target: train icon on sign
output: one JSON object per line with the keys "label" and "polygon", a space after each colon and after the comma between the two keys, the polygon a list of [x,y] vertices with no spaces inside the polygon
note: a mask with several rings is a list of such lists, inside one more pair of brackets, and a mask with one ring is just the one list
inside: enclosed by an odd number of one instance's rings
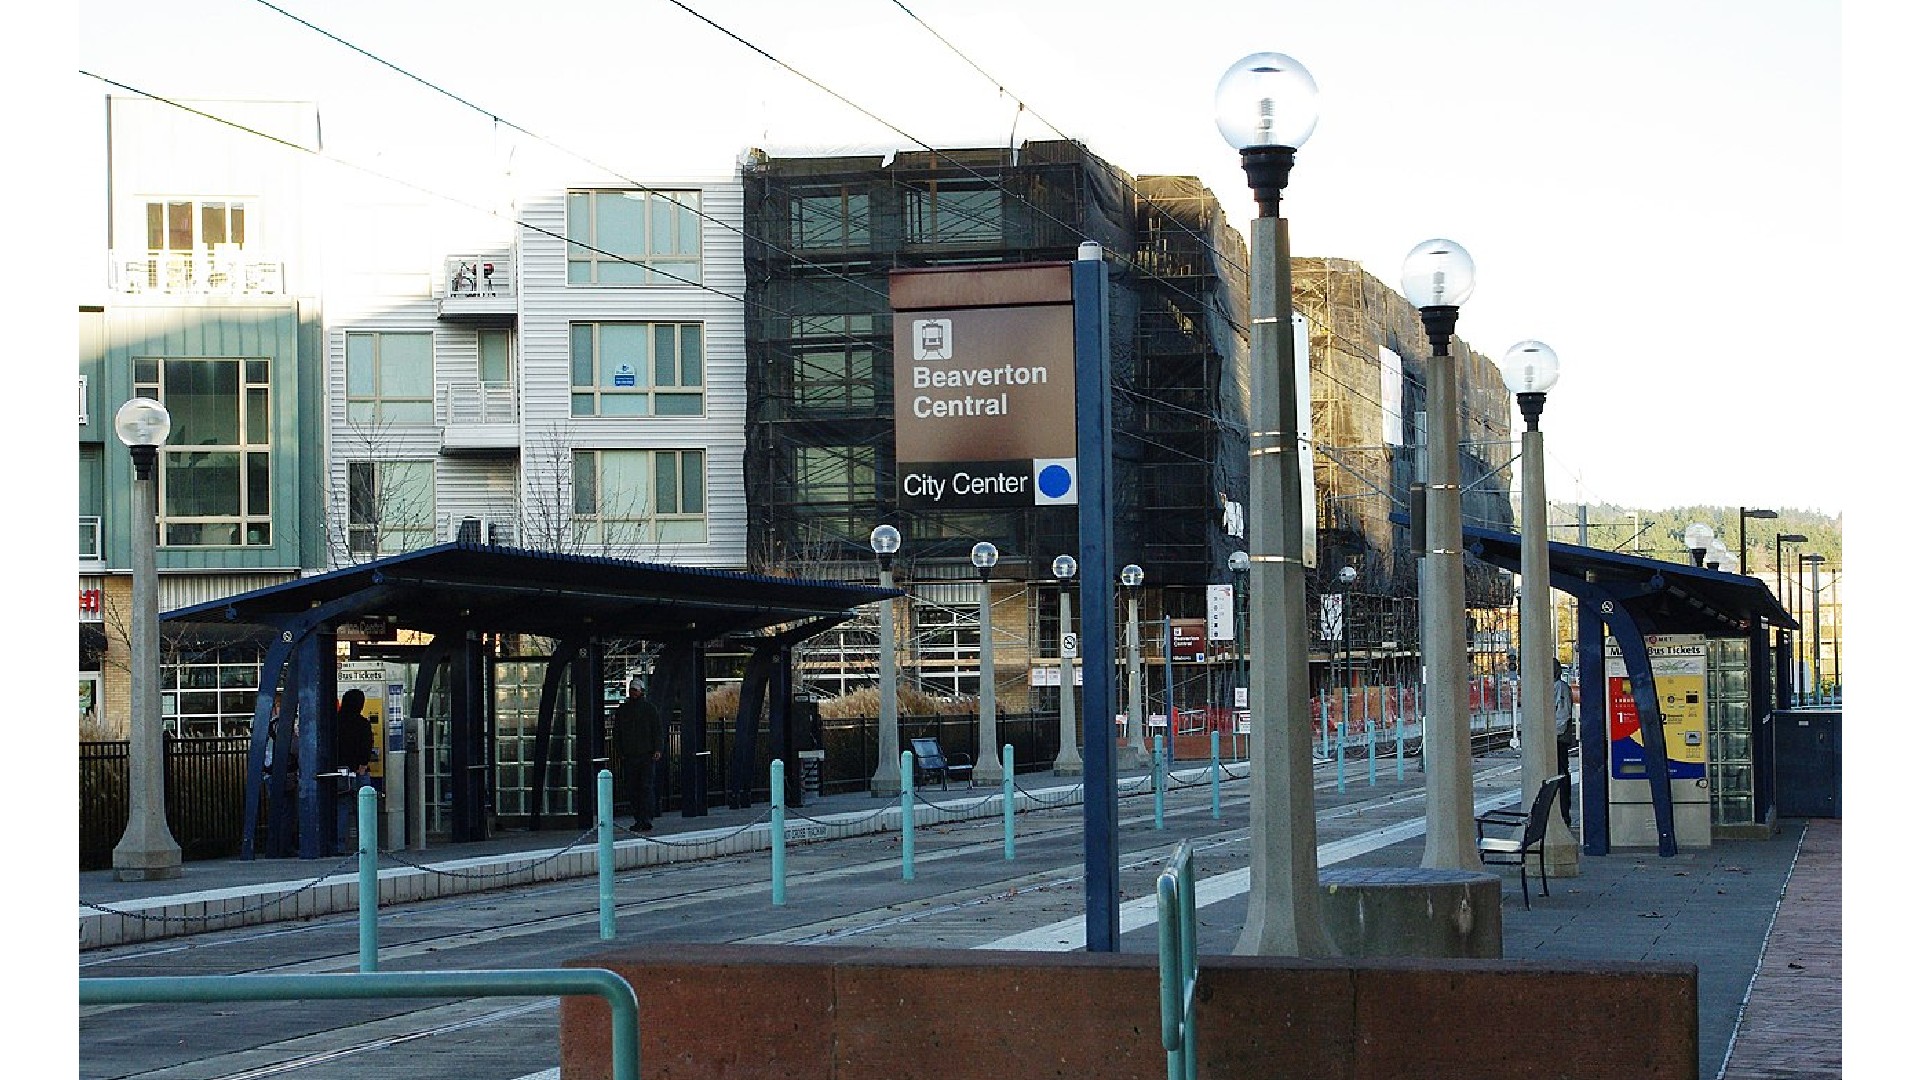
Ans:
{"label": "train icon on sign", "polygon": [[912,324],[913,358],[917,361],[943,361],[952,359],[953,330],[951,319],[915,319]]}

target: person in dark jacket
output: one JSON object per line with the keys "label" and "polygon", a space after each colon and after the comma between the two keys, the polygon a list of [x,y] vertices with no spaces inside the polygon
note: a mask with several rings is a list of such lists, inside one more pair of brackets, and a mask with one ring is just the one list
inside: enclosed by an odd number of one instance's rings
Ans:
{"label": "person in dark jacket", "polygon": [[661,727],[656,709],[644,697],[640,681],[637,677],[629,680],[627,696],[616,709],[614,715],[616,749],[619,755],[618,774],[637,829],[642,832],[652,831],[651,786],[655,765],[663,755]]}
{"label": "person in dark jacket", "polygon": [[341,794],[336,815],[335,854],[344,854],[351,824],[355,817],[355,802],[359,790],[370,782],[370,765],[374,757],[374,746],[371,722],[363,713],[365,702],[364,691],[350,688],[343,694],[335,715],[333,744],[335,768],[342,776],[339,785]]}

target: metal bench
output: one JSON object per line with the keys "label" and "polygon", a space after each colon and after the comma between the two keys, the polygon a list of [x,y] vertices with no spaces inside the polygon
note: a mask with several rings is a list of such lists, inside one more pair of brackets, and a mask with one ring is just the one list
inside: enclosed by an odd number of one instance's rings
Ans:
{"label": "metal bench", "polygon": [[942,790],[946,790],[949,774],[965,779],[971,787],[971,775],[974,767],[969,756],[963,754],[947,755],[940,748],[936,739],[923,737],[910,739],[914,759],[915,779],[916,784],[929,777],[938,776]]}

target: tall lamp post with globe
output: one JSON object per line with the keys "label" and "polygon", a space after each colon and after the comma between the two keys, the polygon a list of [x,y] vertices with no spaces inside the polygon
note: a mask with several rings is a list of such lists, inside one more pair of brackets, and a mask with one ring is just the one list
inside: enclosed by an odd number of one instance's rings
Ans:
{"label": "tall lamp post with globe", "polygon": [[[870,785],[870,793],[875,797],[899,796],[901,786],[895,633],[892,597],[881,601],[879,616],[879,695],[878,761]],[[893,589],[892,561],[901,544],[901,536],[896,527],[882,523],[870,533],[870,545],[879,563],[880,586],[884,589]]]}
{"label": "tall lamp post with globe", "polygon": [[1475,267],[1465,248],[1448,239],[1431,239],[1416,245],[1403,263],[1403,293],[1418,310],[1434,355],[1428,373],[1428,507],[1423,555],[1427,590],[1421,605],[1429,710],[1424,732],[1426,766],[1426,842],[1422,863],[1426,868],[1480,870],[1473,813],[1469,721],[1466,688],[1470,672],[1466,637],[1462,515],[1459,460],[1460,422],[1459,386],[1450,348],[1461,304],[1473,291]]}
{"label": "tall lamp post with globe", "polygon": [[1247,920],[1234,950],[1238,954],[1320,957],[1335,953],[1321,915],[1313,777],[1305,574],[1316,522],[1305,509],[1300,398],[1293,344],[1290,255],[1286,222],[1278,208],[1297,152],[1317,125],[1318,88],[1309,72],[1295,59],[1274,51],[1244,56],[1225,72],[1216,90],[1216,123],[1225,140],[1238,150],[1259,211],[1250,228],[1249,584],[1251,677],[1249,893]]}
{"label": "tall lamp post with globe", "polygon": [[[1059,608],[1060,620],[1059,639],[1061,662],[1060,685],[1059,746],[1053,768],[1054,775],[1080,775],[1085,768],[1078,747],[1074,690],[1074,660],[1077,655],[1077,638],[1072,629],[1070,585],[1078,570],[1077,560],[1071,555],[1061,554],[1052,561],[1051,568],[1059,587]],[[1090,723],[1089,733],[1100,729],[1106,737],[1111,738],[1111,726],[1096,730]]]}
{"label": "tall lamp post with globe", "polygon": [[979,744],[971,777],[973,781],[986,784],[999,784],[1003,779],[997,735],[995,672],[990,585],[990,575],[999,558],[997,546],[982,540],[974,545],[970,558],[980,577],[979,609],[980,637]]}
{"label": "tall lamp post with globe", "polygon": [[[1125,769],[1143,768],[1147,763],[1144,733],[1144,697],[1140,642],[1138,589],[1144,583],[1144,570],[1137,564],[1129,563],[1120,570],[1120,582],[1124,589],[1128,608],[1126,644],[1127,702],[1123,752],[1120,757],[1119,767]],[[1170,699],[1167,706],[1169,718],[1174,712]]]}
{"label": "tall lamp post with globe", "polygon": [[[1548,392],[1557,382],[1560,365],[1556,352],[1540,341],[1527,340],[1510,347],[1500,365],[1504,383],[1515,395],[1525,426],[1521,441],[1522,498],[1521,575],[1524,587],[1520,597],[1522,750],[1521,792],[1523,804],[1558,770],[1553,694],[1554,639],[1552,617],[1543,438],[1539,423]],[[1572,876],[1578,873],[1578,845],[1560,814],[1550,812],[1544,850],[1545,872],[1551,876]]]}
{"label": "tall lamp post with globe", "polygon": [[129,636],[132,706],[129,734],[129,812],[127,826],[112,853],[113,876],[120,881],[169,879],[182,876],[181,849],[171,833],[165,815],[164,769],[158,664],[158,596],[156,550],[156,470],[159,448],[164,445],[170,431],[170,415],[161,401],[138,396],[125,402],[115,414],[115,433],[129,449],[135,473],[132,503],[132,616]]}

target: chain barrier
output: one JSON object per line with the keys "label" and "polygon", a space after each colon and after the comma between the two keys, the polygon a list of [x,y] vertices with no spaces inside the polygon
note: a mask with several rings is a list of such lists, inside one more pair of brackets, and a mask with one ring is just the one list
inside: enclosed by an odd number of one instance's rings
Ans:
{"label": "chain barrier", "polygon": [[941,815],[953,815],[955,820],[965,820],[971,816],[973,811],[985,806],[998,798],[998,792],[983,797],[969,805],[957,807],[943,805],[930,801],[917,786],[914,790],[915,801],[932,808]]}
{"label": "chain barrier", "polygon": [[230,919],[275,907],[304,892],[314,889],[328,878],[344,872],[357,861],[357,855],[351,855],[344,858],[332,868],[323,872],[308,882],[249,906],[205,915],[153,915],[122,910],[83,900],[79,906],[106,914],[150,923],[207,923]]}
{"label": "chain barrier", "polygon": [[864,825],[897,811],[897,806],[891,803],[857,818],[848,820],[828,821],[803,814],[789,813],[789,821],[805,821],[827,828],[840,828]]}
{"label": "chain barrier", "polygon": [[1070,788],[1057,799],[1045,797],[1040,794],[1025,788],[1016,782],[1016,791],[1026,796],[1031,801],[1045,807],[1069,805],[1081,799],[1083,795],[1084,784],[1077,784]]}
{"label": "chain barrier", "polygon": [[637,831],[628,826],[613,825],[614,832],[626,834],[629,838],[636,838],[662,847],[686,849],[693,849],[711,845],[717,847],[724,842],[763,824],[770,824],[772,816],[769,812],[741,825],[730,832],[722,836],[689,841],[676,841],[658,838],[649,834]]}
{"label": "chain barrier", "polygon": [[501,871],[471,872],[440,869],[410,860],[396,851],[385,853],[393,862],[440,877],[468,881],[483,881],[509,878],[522,873],[530,874],[539,867],[556,860],[574,849],[591,843],[597,834],[591,828],[565,846],[529,864]]}

